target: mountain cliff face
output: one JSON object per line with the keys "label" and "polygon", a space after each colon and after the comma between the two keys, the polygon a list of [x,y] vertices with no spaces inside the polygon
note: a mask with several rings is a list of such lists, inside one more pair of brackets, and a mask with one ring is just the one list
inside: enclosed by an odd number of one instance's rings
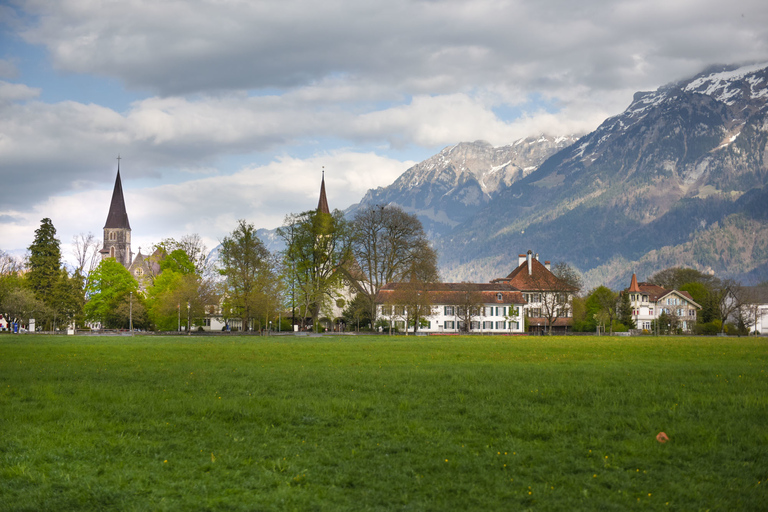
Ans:
{"label": "mountain cliff face", "polygon": [[400,176],[392,185],[369,191],[360,202],[347,211],[348,217],[361,207],[373,204],[397,204],[405,210],[418,216],[429,234],[434,237],[444,235],[460,224],[470,219],[504,189],[533,171],[550,156],[559,150],[571,145],[576,137],[541,137],[521,139],[508,146],[494,147],[483,141],[459,144],[444,149],[439,154],[412,167]]}
{"label": "mountain cliff face", "polygon": [[[631,105],[621,114],[606,120],[598,129],[546,159],[535,171],[512,174],[509,181],[489,192],[480,185],[482,177],[457,164],[451,166],[457,181],[462,177],[477,190],[471,206],[450,219],[458,223],[435,239],[444,279],[485,281],[509,273],[519,252],[532,249],[550,261],[565,261],[584,271],[588,287],[603,284],[625,286],[633,270],[645,276],[671,265],[686,265],[723,275],[757,280],[768,279],[768,186],[768,64],[711,69],[689,80],[661,87],[657,91],[637,93]],[[399,204],[407,203],[408,192],[419,190],[415,180],[398,184]],[[458,145],[411,169],[426,173],[436,158],[446,159]],[[423,199],[410,204],[433,204]]]}

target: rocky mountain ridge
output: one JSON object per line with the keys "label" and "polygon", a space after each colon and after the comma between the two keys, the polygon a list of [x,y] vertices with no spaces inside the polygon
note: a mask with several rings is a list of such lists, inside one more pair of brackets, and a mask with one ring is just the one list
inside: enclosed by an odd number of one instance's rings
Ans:
{"label": "rocky mountain ridge", "polygon": [[443,279],[485,281],[509,273],[519,252],[532,249],[551,261],[566,261],[583,271],[588,285],[625,286],[632,271],[641,271],[641,279],[666,266],[683,265],[751,281],[768,279],[768,188],[768,64],[713,67],[694,77],[647,92],[637,92],[627,110],[604,121],[595,131],[578,139],[546,137],[547,144],[528,155],[513,154],[514,149],[539,139],[528,139],[498,149],[481,142],[456,144],[408,170],[391,186],[370,191],[360,204],[398,204],[421,218],[439,253]]}
{"label": "rocky mountain ridge", "polygon": [[[750,238],[755,228],[739,230],[753,220],[763,223],[768,203],[768,64],[711,69],[688,80],[661,87],[656,91],[636,94],[632,104],[622,113],[606,120],[597,129],[548,159],[535,171],[503,191],[472,219],[454,230],[445,240],[436,240],[446,277],[481,280],[505,272],[506,255],[532,246],[550,259],[569,261],[588,275],[588,285],[607,283],[618,287],[650,254],[657,269],[679,263],[727,275],[760,279],[761,273],[752,273],[768,260],[760,244],[748,244],[756,250],[753,254],[731,254],[741,243],[707,256],[684,251],[685,245],[716,229],[728,239]],[[731,222],[739,215],[746,222]],[[664,260],[660,254],[676,255]],[[727,234],[721,230],[728,224]]]}
{"label": "rocky mountain ridge", "polygon": [[368,191],[359,204],[350,207],[346,212],[349,217],[360,207],[373,204],[397,204],[405,210],[418,215],[431,237],[441,236],[471,217],[503,190],[532,172],[547,158],[558,150],[570,145],[576,140],[575,136],[554,137],[542,135],[537,137],[520,139],[509,145],[494,147],[486,141],[464,142],[446,148],[436,155],[406,170],[392,185]]}

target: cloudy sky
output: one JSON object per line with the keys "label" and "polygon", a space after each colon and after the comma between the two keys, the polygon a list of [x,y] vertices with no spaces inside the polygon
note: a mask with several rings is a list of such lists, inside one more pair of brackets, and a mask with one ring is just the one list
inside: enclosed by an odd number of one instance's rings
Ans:
{"label": "cloudy sky", "polygon": [[316,207],[321,168],[325,167],[330,206],[343,209],[358,201],[367,189],[389,184],[408,167],[457,142],[482,139],[501,146],[528,135],[586,133],[630,104],[633,93],[691,76],[709,65],[764,60],[768,57],[768,6],[764,0],[475,0],[471,1],[431,0],[273,0],[0,0],[0,249],[23,255],[43,217],[51,217],[68,258],[73,235],[89,231],[101,237],[119,156],[135,251],[169,236],[199,233],[211,248],[243,218],[264,229],[279,226],[286,214]]}

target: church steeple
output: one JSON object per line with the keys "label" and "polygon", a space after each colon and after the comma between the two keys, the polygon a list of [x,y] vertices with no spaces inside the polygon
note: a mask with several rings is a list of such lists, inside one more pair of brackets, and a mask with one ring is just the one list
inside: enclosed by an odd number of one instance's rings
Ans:
{"label": "church steeple", "polygon": [[130,229],[130,226],[126,210],[121,182],[119,162],[120,158],[118,156],[118,169],[108,216],[104,228],[111,228]]}
{"label": "church steeple", "polygon": [[102,259],[113,257],[124,266],[127,268],[131,265],[132,258],[131,247],[131,229],[126,210],[121,181],[119,164],[120,158],[118,155],[118,169],[111,202],[106,222],[103,229],[104,245],[101,251]]}
{"label": "church steeple", "polygon": [[330,214],[330,211],[326,195],[324,179],[324,167],[323,167],[321,183],[320,195],[317,210],[320,213]]}

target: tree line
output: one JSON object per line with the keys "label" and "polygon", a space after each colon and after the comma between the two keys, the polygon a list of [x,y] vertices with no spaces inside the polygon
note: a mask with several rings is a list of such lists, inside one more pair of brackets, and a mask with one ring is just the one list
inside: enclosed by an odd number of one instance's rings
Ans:
{"label": "tree line", "polygon": [[[222,240],[214,262],[197,234],[161,240],[146,259],[143,289],[127,269],[113,258],[100,259],[101,241],[89,233],[77,235],[71,243],[76,265],[69,268],[62,263],[61,245],[50,218],[43,219],[23,262],[0,250],[0,313],[8,320],[23,324],[35,317],[38,329],[51,330],[69,325],[125,329],[129,327],[166,331],[200,327],[207,316],[215,315],[245,331],[272,327],[291,330],[293,323],[304,329],[321,329],[321,318],[334,316],[332,310],[343,309],[341,320],[348,326],[392,329],[388,322],[377,321],[376,297],[386,283],[400,283],[392,300],[390,318],[400,315],[406,324],[418,328],[433,310],[427,285],[439,282],[437,255],[429,243],[419,220],[398,207],[373,205],[359,210],[349,220],[339,211],[324,213],[315,210],[288,215],[276,234],[283,240],[285,249],[272,255],[257,235],[254,226],[242,219]],[[703,309],[698,313],[696,333],[745,332],[755,323],[750,305],[755,303],[747,287],[691,269],[671,268],[655,273],[648,281],[664,288],[688,292]],[[593,332],[599,328],[609,333],[635,328],[628,296],[601,285],[583,296],[577,295],[581,285],[578,273],[562,262],[551,269],[565,287],[558,293],[545,294],[552,283],[541,283],[540,315],[553,325],[559,317],[573,315],[573,330]],[[468,290],[462,304],[456,304],[467,329],[480,309],[480,297]],[[652,329],[661,333],[677,331],[678,320],[665,312]]]}
{"label": "tree line", "polygon": [[22,324],[35,317],[39,329],[50,330],[71,324],[81,328],[91,325],[116,329],[136,328],[166,331],[199,327],[208,315],[220,315],[227,324],[234,322],[242,330],[262,329],[281,321],[286,330],[294,323],[304,329],[320,327],[320,318],[331,315],[333,307],[344,309],[343,320],[372,327],[376,316],[375,297],[383,285],[390,281],[437,282],[437,256],[429,244],[419,220],[397,207],[372,206],[360,210],[348,221],[338,209],[330,213],[311,211],[288,215],[277,232],[286,245],[284,250],[272,255],[258,237],[254,225],[240,219],[235,228],[222,239],[215,262],[207,258],[207,249],[197,234],[162,240],[145,259],[142,290],[131,272],[113,258],[100,259],[101,241],[91,234],[76,236],[72,244],[77,267],[68,269],[62,262],[61,246],[50,218],[43,219],[24,262],[0,251],[0,314]]}

